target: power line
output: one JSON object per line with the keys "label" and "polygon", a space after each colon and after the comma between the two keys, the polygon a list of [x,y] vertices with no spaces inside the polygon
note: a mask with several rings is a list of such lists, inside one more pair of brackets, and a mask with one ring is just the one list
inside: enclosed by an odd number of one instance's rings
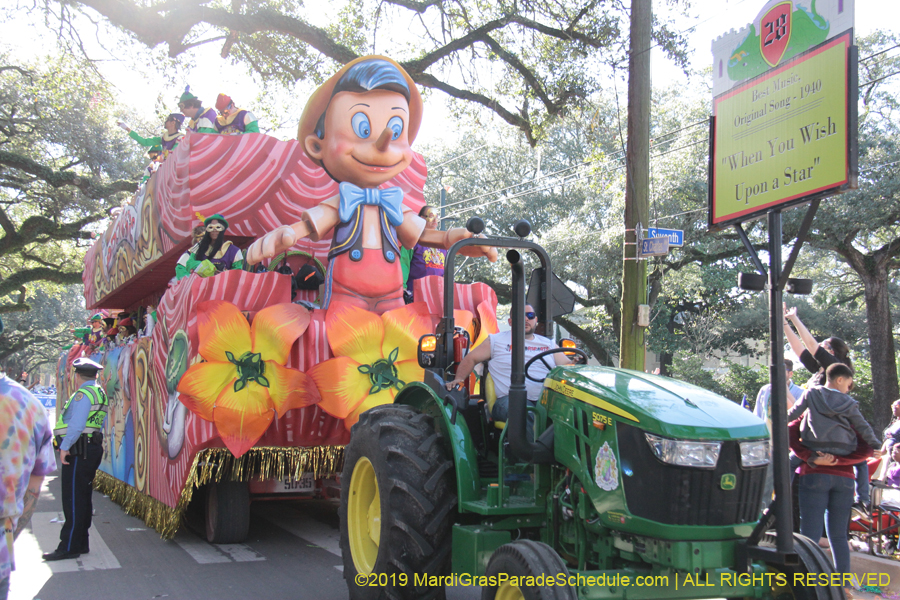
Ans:
{"label": "power line", "polygon": [[[528,181],[522,182],[508,186],[508,187],[483,193],[479,195],[468,198],[444,205],[447,208],[484,197],[498,194],[516,187],[520,187],[534,182],[537,180],[533,179]],[[576,169],[590,164],[594,161],[586,161],[576,165],[557,170],[557,171],[542,175],[542,178],[546,178],[568,171]],[[618,152],[612,154],[617,154]]]}
{"label": "power line", "polygon": [[880,51],[872,54],[864,58],[857,60],[861,64],[875,57],[885,53],[893,49],[900,47],[900,43]]}
{"label": "power line", "polygon": [[865,82],[866,83],[859,84],[860,86],[864,86],[876,83],[893,76],[899,74],[900,74],[900,71],[896,71],[894,72],[879,78]]}
{"label": "power line", "polygon": [[[528,189],[509,196],[501,197],[491,201],[461,209],[449,216],[456,216],[480,208],[508,200],[512,200],[531,193],[535,193],[584,179],[587,175],[556,181],[545,187]],[[448,208],[504,192],[513,189],[536,183],[537,179],[518,183],[498,190],[494,190],[444,205]],[[654,137],[650,149],[669,142],[670,140],[663,142],[663,138],[669,137],[677,133],[708,123],[708,120],[704,119]],[[594,164],[598,161],[586,161],[579,164],[561,169],[541,176],[541,180],[547,178]],[[703,143],[709,143],[708,134],[706,138],[699,140],[651,156],[652,159]],[[613,160],[619,160],[624,154],[626,150],[618,150],[608,155],[600,165],[607,164]],[[873,84],[898,74],[900,70],[882,77],[859,85],[861,86]],[[899,44],[859,60],[860,63],[900,46]],[[487,143],[479,147],[451,160],[455,159],[485,147]],[[599,175],[623,168],[621,166],[614,169],[606,169]],[[445,161],[435,167],[443,165],[450,161]],[[887,163],[879,166],[887,166],[894,163]],[[662,219],[669,217],[658,217]]]}
{"label": "power line", "polygon": [[456,160],[483,148],[488,145],[485,143],[480,146],[464,153],[451,158],[430,168],[435,169],[455,161]]}

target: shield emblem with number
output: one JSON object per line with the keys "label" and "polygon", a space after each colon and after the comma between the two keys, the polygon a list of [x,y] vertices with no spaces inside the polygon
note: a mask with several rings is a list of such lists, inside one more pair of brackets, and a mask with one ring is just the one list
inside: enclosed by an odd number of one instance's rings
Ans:
{"label": "shield emblem with number", "polygon": [[785,52],[791,36],[793,4],[792,0],[788,0],[775,5],[760,18],[760,45],[761,53],[765,61],[772,67],[776,66],[781,60]]}

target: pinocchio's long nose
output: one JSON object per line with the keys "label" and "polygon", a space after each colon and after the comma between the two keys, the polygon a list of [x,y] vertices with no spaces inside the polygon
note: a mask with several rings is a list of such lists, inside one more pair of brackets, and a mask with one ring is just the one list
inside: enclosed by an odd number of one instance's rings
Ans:
{"label": "pinocchio's long nose", "polygon": [[375,144],[376,149],[382,152],[386,151],[391,140],[393,135],[393,129],[386,127],[382,132],[376,141]]}

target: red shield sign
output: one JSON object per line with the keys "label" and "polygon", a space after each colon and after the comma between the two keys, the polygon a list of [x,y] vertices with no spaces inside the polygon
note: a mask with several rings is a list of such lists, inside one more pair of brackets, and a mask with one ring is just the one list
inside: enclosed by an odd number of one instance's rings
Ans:
{"label": "red shield sign", "polygon": [[791,36],[793,4],[792,0],[788,0],[775,5],[760,18],[760,50],[765,61],[772,67],[776,66],[781,60],[784,54]]}

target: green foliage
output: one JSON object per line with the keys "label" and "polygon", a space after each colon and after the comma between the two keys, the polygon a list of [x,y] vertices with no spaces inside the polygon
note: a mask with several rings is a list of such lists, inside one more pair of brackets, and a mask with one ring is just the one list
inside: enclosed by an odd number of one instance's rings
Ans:
{"label": "green foliage", "polygon": [[[24,309],[25,285],[38,280],[70,285],[81,281],[80,266],[87,243],[97,229],[95,224],[106,217],[106,209],[120,203],[137,185],[130,175],[140,173],[146,160],[142,151],[113,125],[113,116],[118,110],[112,89],[95,74],[87,63],[68,56],[38,59],[28,64],[16,64],[0,53],[0,232],[0,298],[15,291],[22,292],[19,307]],[[9,310],[10,305],[3,303],[0,309]]]}
{"label": "green foliage", "polygon": [[721,363],[724,372],[717,374],[714,370],[703,367],[703,359],[698,356],[683,356],[675,359],[672,366],[673,378],[693,384],[713,392],[740,404],[743,398],[747,398],[748,406],[753,407],[758,393],[761,387],[769,383],[769,376],[768,369],[759,366],[748,367],[726,360]]}
{"label": "green foliage", "polygon": [[723,375],[718,378],[723,391],[722,395],[739,403],[746,394],[748,405],[752,407],[755,405],[755,400],[760,388],[769,383],[769,375],[768,368],[759,366],[747,367],[728,361],[724,365],[727,369]]}
{"label": "green foliage", "polygon": [[683,356],[675,359],[672,365],[672,378],[680,380],[689,383],[721,395],[725,396],[725,390],[718,380],[717,380],[713,371],[703,367],[703,361],[702,357],[696,356]]}
{"label": "green foliage", "polygon": [[17,376],[23,371],[32,374],[39,370],[46,374],[52,372],[63,346],[70,344],[75,340],[70,330],[74,326],[83,326],[85,315],[82,286],[62,286],[40,283],[29,298],[30,311],[3,315],[4,331],[0,338],[0,368],[12,376]]}
{"label": "green foliage", "polygon": [[[194,5],[111,0],[59,1],[67,9],[59,11],[62,35],[76,38],[78,7],[87,5],[151,48],[164,42],[173,58],[203,43],[223,43],[222,54],[273,84],[291,92],[298,83],[310,88],[341,65],[371,52],[392,57],[404,65],[414,80],[426,89],[439,91],[457,100],[454,109],[471,116],[492,113],[519,130],[533,146],[546,137],[555,119],[585,107],[591,97],[605,87],[607,74],[627,64],[628,7],[619,2],[525,0],[490,2],[471,0],[432,2],[350,0],[342,3],[304,3],[297,0],[264,0],[251,3],[204,1]],[[686,66],[686,40],[665,19],[656,19],[652,34],[654,43],[681,66]],[[58,2],[45,0],[48,13],[53,13]]]}
{"label": "green foliage", "polygon": [[[858,401],[860,409],[864,417],[872,424],[879,422],[876,413],[874,402],[874,392],[872,384],[872,371],[870,361],[864,358],[858,358],[854,360],[854,385],[853,389],[849,394]],[[890,421],[892,415],[880,415]]]}

